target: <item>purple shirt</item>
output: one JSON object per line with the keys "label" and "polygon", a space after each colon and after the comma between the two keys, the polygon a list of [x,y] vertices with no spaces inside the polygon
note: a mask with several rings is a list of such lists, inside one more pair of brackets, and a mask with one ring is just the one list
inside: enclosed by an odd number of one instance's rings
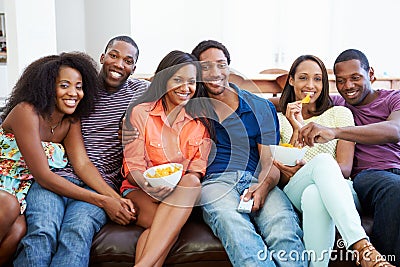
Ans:
{"label": "purple shirt", "polygon": [[[354,116],[355,126],[364,125],[381,122],[386,120],[392,112],[400,110],[400,90],[386,90],[382,89],[376,90],[378,93],[378,97],[370,103],[362,106],[354,106],[350,105],[339,95],[331,96],[335,105],[339,105],[347,107],[351,110]],[[369,169],[378,169],[380,170],[392,168],[400,168],[400,143],[391,143],[376,145],[358,144],[357,142],[355,149],[355,155],[352,173],[352,178],[361,171]]]}

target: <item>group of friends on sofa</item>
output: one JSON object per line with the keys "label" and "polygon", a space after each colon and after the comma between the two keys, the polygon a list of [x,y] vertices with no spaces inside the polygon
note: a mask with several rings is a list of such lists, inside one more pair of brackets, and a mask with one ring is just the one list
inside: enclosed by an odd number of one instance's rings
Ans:
{"label": "group of friends on sofa", "polygon": [[[230,54],[224,45],[214,40],[201,41],[191,53],[175,50],[170,52],[161,60],[150,83],[129,77],[135,70],[139,54],[139,46],[128,36],[117,36],[110,40],[100,58],[101,68],[100,73],[94,60],[81,51],[41,57],[26,68],[13,89],[4,109],[0,131],[0,265],[12,260],[14,266],[88,266],[92,238],[109,219],[121,225],[133,223],[145,228],[136,245],[135,266],[162,266],[194,206],[201,205],[204,220],[221,241],[233,266],[328,266],[330,252],[335,242],[335,225],[349,249],[354,252],[357,263],[364,267],[400,265],[400,215],[396,211],[400,204],[400,90],[373,90],[374,72],[363,52],[355,49],[344,50],[335,60],[334,69],[339,96],[330,96],[327,70],[323,62],[315,55],[302,55],[293,62],[281,97],[267,100],[229,83]],[[176,187],[151,187],[142,174],[150,167],[170,162],[182,163],[183,175]],[[288,166],[274,160],[269,146],[285,142],[298,147],[307,146],[306,155],[294,166]],[[374,221],[372,234],[369,238],[361,225],[358,209],[373,215]],[[237,207],[242,198],[253,203],[250,213],[238,212]]]}

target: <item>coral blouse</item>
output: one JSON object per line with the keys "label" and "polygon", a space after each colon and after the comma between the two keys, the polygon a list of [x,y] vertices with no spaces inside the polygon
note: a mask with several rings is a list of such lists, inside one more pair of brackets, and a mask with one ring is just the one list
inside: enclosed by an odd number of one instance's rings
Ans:
{"label": "coral blouse", "polygon": [[[179,163],[183,164],[183,173],[189,171],[198,172],[204,175],[206,170],[208,158],[211,146],[211,142],[208,131],[201,122],[195,120],[182,108],[176,119],[171,126],[168,121],[163,108],[161,100],[150,103],[142,103],[133,108],[130,122],[139,130],[139,137],[135,140],[125,146],[122,172],[125,179],[131,170],[138,170],[142,172],[151,167],[167,163]],[[121,193],[126,189],[137,188],[126,179],[122,182]]]}

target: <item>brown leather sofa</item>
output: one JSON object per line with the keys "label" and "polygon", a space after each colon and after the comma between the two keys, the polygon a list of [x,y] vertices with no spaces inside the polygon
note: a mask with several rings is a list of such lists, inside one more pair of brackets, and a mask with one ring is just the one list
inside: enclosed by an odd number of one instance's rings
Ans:
{"label": "brown leather sofa", "polygon": [[[166,260],[165,265],[169,267],[201,267],[205,266],[210,267],[219,267],[232,266],[219,240],[213,234],[209,227],[203,222],[200,209],[196,208],[186,224],[183,228],[177,243],[175,244]],[[100,232],[94,238],[91,252],[90,267],[120,267],[133,266],[134,260],[136,242],[143,229],[143,228],[134,225],[126,226],[121,226],[111,222],[102,228]],[[336,242],[332,256],[335,260],[331,261],[329,267],[356,267],[355,263],[350,254],[344,249],[340,247],[340,243]],[[369,234],[372,226],[372,219],[367,217],[363,217],[363,225]],[[339,234],[336,239],[339,240]]]}
{"label": "brown leather sofa", "polygon": [[[225,251],[220,242],[213,234],[209,227],[203,221],[200,208],[195,208],[187,223],[185,224],[177,241],[166,260],[165,265],[169,267],[225,267],[232,266]],[[132,267],[134,263],[134,259],[136,243],[138,238],[144,229],[135,225],[121,226],[111,222],[106,224],[94,238],[91,251],[90,264],[91,267]]]}
{"label": "brown leather sofa", "polygon": [[[219,240],[214,236],[212,232],[202,219],[199,208],[196,208],[186,224],[183,228],[180,236],[177,242],[172,249],[166,261],[166,267],[227,267],[232,266]],[[109,221],[94,238],[91,252],[90,267],[122,267],[133,266],[134,262],[135,249],[137,240],[144,228],[135,225],[121,226]],[[354,260],[337,241],[335,244],[331,258],[335,259],[330,262],[329,267],[356,267]],[[363,216],[362,219],[363,226],[368,234],[371,231],[373,222],[370,217]],[[12,267],[12,263],[9,263],[2,267]],[[341,237],[337,234],[337,240]]]}
{"label": "brown leather sofa", "polygon": [[[231,267],[229,260],[219,240],[213,234],[209,227],[203,221],[199,210],[197,207],[181,231],[179,239],[172,249],[166,261],[165,266],[170,267]],[[131,267],[134,263],[134,259],[136,243],[139,236],[144,229],[136,225],[122,226],[109,221],[94,238],[91,251],[90,267]],[[336,242],[331,258],[335,259],[330,262],[329,267],[356,267],[355,263],[350,254]],[[363,216],[362,220],[363,226],[369,234],[371,230],[373,222],[371,218]],[[12,267],[12,262],[3,266],[6,267]],[[341,237],[337,234],[337,241]]]}

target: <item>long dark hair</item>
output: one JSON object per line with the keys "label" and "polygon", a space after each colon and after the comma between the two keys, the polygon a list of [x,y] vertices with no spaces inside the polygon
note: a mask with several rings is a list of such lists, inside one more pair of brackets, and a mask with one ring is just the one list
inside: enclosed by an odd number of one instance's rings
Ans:
{"label": "long dark hair", "polygon": [[174,50],[167,54],[160,62],[150,85],[146,92],[128,106],[126,117],[126,122],[128,127],[132,127],[130,120],[132,109],[138,104],[157,101],[161,99],[164,110],[167,110],[165,95],[167,92],[167,82],[179,69],[186,65],[191,64],[195,66],[197,71],[196,76],[196,91],[192,98],[188,102],[185,106],[185,111],[196,120],[199,120],[208,130],[212,139],[215,135],[214,130],[210,121],[212,106],[208,98],[204,86],[201,82],[201,68],[199,63],[193,55],[178,50]]}
{"label": "long dark hair", "polygon": [[304,61],[309,60],[313,61],[317,63],[321,69],[322,73],[322,81],[323,87],[320,95],[316,101],[316,110],[311,114],[314,116],[320,115],[328,109],[333,106],[333,102],[329,95],[329,85],[328,74],[325,66],[323,62],[318,57],[311,55],[302,55],[295,60],[292,65],[289,72],[282,94],[280,98],[279,104],[283,114],[286,114],[287,104],[296,101],[295,93],[294,88],[289,82],[290,77],[295,78],[295,74],[300,63]]}
{"label": "long dark hair", "polygon": [[33,105],[37,113],[46,118],[50,116],[55,109],[56,85],[56,80],[59,74],[60,67],[70,67],[79,71],[82,77],[84,96],[78,105],[74,113],[67,116],[73,118],[78,118],[88,114],[92,110],[99,86],[99,82],[97,66],[94,60],[86,54],[81,52],[71,52],[69,53],[62,53],[59,55],[52,55],[41,58],[33,62],[25,69],[12,91],[10,96],[7,101],[2,117],[3,121],[13,108],[18,104],[22,102],[27,102]]}

